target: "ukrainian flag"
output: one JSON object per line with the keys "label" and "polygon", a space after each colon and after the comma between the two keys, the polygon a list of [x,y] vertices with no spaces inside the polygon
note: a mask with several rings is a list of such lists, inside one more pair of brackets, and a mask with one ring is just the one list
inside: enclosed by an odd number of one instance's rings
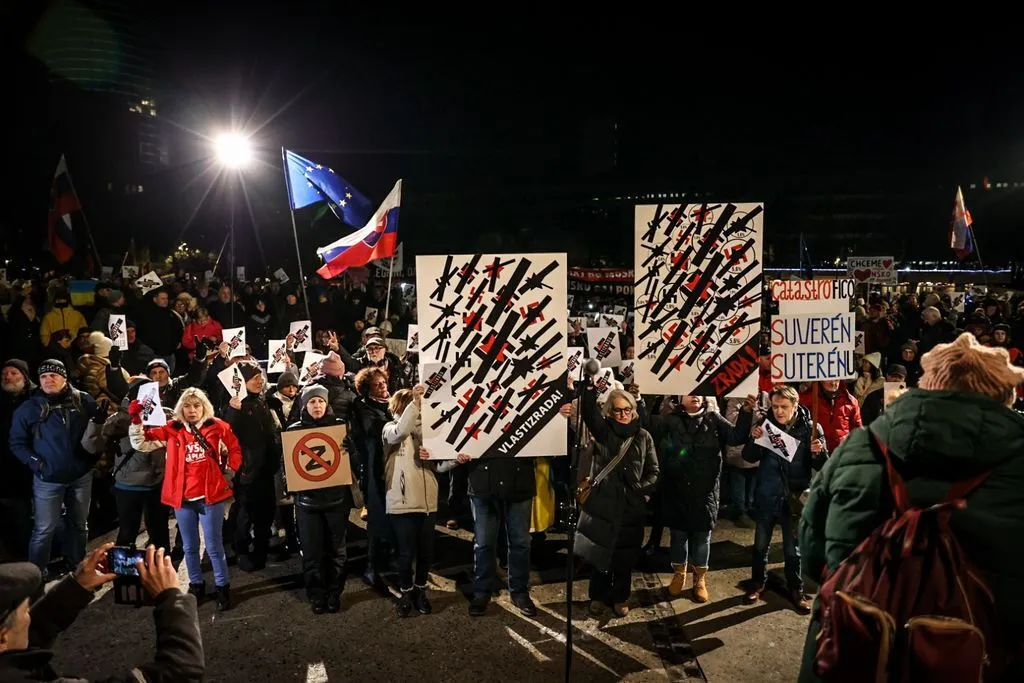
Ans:
{"label": "ukrainian flag", "polygon": [[86,307],[95,305],[95,297],[96,281],[92,280],[71,280],[68,287],[72,306],[79,307]]}

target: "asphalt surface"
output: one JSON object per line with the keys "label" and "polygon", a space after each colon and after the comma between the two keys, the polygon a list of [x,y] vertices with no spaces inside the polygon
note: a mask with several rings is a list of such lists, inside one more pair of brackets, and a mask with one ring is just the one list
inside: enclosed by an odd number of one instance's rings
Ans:
{"label": "asphalt surface", "polygon": [[[564,681],[565,659],[565,536],[554,535],[534,550],[531,592],[540,612],[535,618],[525,617],[511,604],[505,591],[496,596],[483,618],[469,618],[467,611],[472,565],[472,537],[468,531],[437,529],[436,556],[429,585],[434,614],[399,619],[391,601],[365,586],[359,578],[365,565],[365,535],[355,514],[349,536],[349,574],[339,614],[314,616],[305,600],[298,557],[271,564],[252,575],[231,567],[234,609],[218,614],[211,600],[199,610],[209,681],[474,681]],[[722,521],[713,536],[709,584],[712,602],[697,606],[687,595],[671,601],[666,590],[670,577],[666,555],[636,571],[628,618],[599,622],[586,616],[586,578],[575,581],[573,681],[792,681],[796,678],[807,619],[796,614],[787,599],[769,591],[765,602],[745,607],[739,582],[748,577],[753,532]],[[105,591],[58,641],[57,667],[62,672],[90,678],[114,675],[152,657],[155,641],[151,610],[114,604],[113,595]],[[772,558],[773,568],[780,568],[781,542],[776,535]],[[181,566],[182,586],[188,584]]]}

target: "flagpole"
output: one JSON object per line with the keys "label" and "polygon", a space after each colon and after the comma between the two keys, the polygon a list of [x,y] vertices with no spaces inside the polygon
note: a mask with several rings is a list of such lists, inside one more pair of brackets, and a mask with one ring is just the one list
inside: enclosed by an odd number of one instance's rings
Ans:
{"label": "flagpole", "polygon": [[307,319],[311,319],[308,297],[308,293],[302,267],[302,261],[293,206],[292,191],[288,174],[287,160],[285,148],[281,146],[282,165],[282,169],[285,179],[290,213],[296,252],[300,284],[303,294],[303,298]]}
{"label": "flagpole", "polygon": [[79,196],[73,182],[72,176],[67,166],[65,157],[65,171],[67,175],[70,188],[78,200],[79,212],[81,215],[93,253],[97,263],[97,268],[101,268],[102,265],[99,253],[95,243],[93,237],[86,215]]}
{"label": "flagpole", "polygon": [[390,260],[389,272],[387,289],[384,321],[389,319],[389,307],[391,294],[393,270],[395,259],[393,255]]}

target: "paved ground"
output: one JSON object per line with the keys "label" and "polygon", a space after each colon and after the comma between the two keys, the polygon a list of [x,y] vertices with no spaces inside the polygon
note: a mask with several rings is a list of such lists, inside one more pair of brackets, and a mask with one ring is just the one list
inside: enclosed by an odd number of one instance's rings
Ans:
{"label": "paved ground", "polygon": [[[484,618],[469,619],[463,590],[468,587],[472,558],[470,533],[439,529],[432,588],[434,615],[398,619],[389,600],[377,596],[357,578],[347,583],[341,614],[313,617],[304,601],[297,557],[248,576],[232,567],[234,609],[218,616],[211,602],[199,608],[210,683],[229,681],[562,681],[565,649],[564,539],[554,536],[543,551],[535,552],[532,591],[541,613],[533,620],[520,615],[502,592]],[[664,588],[670,579],[667,563],[634,573],[633,608],[628,618],[601,624],[586,617],[586,580],[577,581],[574,591],[574,681],[620,681],[706,680],[716,683],[736,681],[794,681],[808,618],[795,614],[787,600],[771,592],[759,606],[743,606],[738,582],[749,576],[749,555],[753,532],[722,521],[714,535],[709,583],[713,602],[698,606],[685,597],[670,602]],[[109,593],[100,595],[58,643],[58,666],[67,672],[92,678],[129,670],[132,663],[151,656],[154,641],[151,610],[115,605]],[[358,577],[365,562],[365,537],[358,527],[350,534],[350,570]],[[776,568],[781,558],[781,544],[776,536],[772,559]]]}

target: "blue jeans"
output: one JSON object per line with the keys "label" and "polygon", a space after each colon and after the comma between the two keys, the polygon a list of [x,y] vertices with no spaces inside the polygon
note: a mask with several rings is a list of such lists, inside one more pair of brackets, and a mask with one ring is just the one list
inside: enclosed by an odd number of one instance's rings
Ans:
{"label": "blue jeans", "polygon": [[771,540],[775,525],[779,524],[782,533],[786,580],[788,589],[802,591],[803,586],[800,568],[800,554],[796,538],[798,519],[780,509],[780,511],[769,519],[763,515],[756,518],[756,524],[752,563],[752,580],[757,586],[764,587],[767,579],[767,566]]}
{"label": "blue jeans", "polygon": [[201,563],[199,529],[201,524],[207,552],[211,560],[216,586],[228,586],[230,580],[223,542],[224,504],[206,505],[203,500],[185,502],[183,507],[174,511],[181,537],[190,584],[198,584],[203,582]]}
{"label": "blue jeans", "polygon": [[500,521],[504,518],[507,537],[508,555],[508,572],[509,592],[514,595],[528,593],[531,536],[529,532],[531,517],[531,499],[514,503],[487,498],[471,497],[474,526],[475,579],[474,586],[474,596],[490,595],[492,582],[496,574],[496,553]]}
{"label": "blue jeans", "polygon": [[676,565],[685,568],[688,562],[695,567],[707,568],[709,564],[711,537],[711,531],[704,533],[689,533],[676,529],[670,529],[671,538],[669,555],[671,564],[675,567]]}
{"label": "blue jeans", "polygon": [[88,517],[90,509],[93,475],[91,471],[77,480],[68,484],[45,482],[36,477],[33,483],[34,509],[35,518],[29,548],[29,560],[44,572],[49,562],[53,538],[61,519],[62,505],[66,506],[67,522],[62,556],[73,566],[77,566],[84,558],[88,536]]}

